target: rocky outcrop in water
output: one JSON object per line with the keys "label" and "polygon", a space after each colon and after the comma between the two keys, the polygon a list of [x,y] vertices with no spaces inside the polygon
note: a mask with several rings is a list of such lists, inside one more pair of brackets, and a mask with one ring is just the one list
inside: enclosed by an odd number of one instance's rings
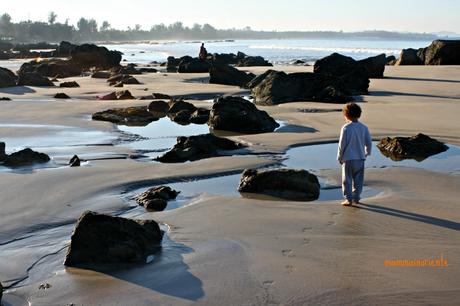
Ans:
{"label": "rocky outcrop in water", "polygon": [[175,199],[179,193],[167,186],[157,186],[159,187],[154,187],[142,193],[135,198],[138,204],[145,207],[146,209],[156,211],[163,211],[167,206],[167,202]]}
{"label": "rocky outcrop in water", "polygon": [[20,74],[17,83],[18,86],[39,86],[37,87],[46,86],[54,86],[53,82],[51,82],[48,78],[41,75],[37,73],[31,72],[27,73]]}
{"label": "rocky outcrop in water", "polygon": [[9,69],[0,67],[0,88],[7,87],[11,87],[16,86],[16,80],[17,78],[15,74],[10,70]]}
{"label": "rocky outcrop in water", "polygon": [[363,65],[366,69],[368,73],[368,77],[371,78],[383,78],[384,76],[385,64],[386,66],[387,59],[385,54],[381,54],[376,56],[367,58],[362,60],[358,61],[359,64]]}
{"label": "rocky outcrop in water", "polygon": [[255,75],[251,73],[247,73],[239,70],[233,67],[226,65],[215,64],[209,70],[210,74],[210,78],[209,83],[214,84],[219,84],[246,87],[246,84],[253,79]]}
{"label": "rocky outcrop in water", "polygon": [[[22,150],[15,152],[9,155],[3,154],[3,159],[0,157],[0,161],[3,161],[3,165],[9,167],[13,168],[33,165],[34,164],[46,163],[50,161],[50,157],[47,154],[34,151],[29,148],[27,148]],[[0,148],[0,156],[4,152],[4,144],[3,146],[3,152],[1,152],[1,145]]]}
{"label": "rocky outcrop in water", "polygon": [[262,57],[260,56],[247,56],[242,59],[239,60],[237,64],[238,67],[243,67],[262,66],[273,66],[273,65]]}
{"label": "rocky outcrop in water", "polygon": [[71,61],[84,69],[92,68],[94,67],[98,69],[108,69],[119,66],[122,58],[121,53],[117,51],[111,51],[104,47],[97,46],[93,44],[82,44],[84,45],[76,46],[71,52]]}
{"label": "rocky outcrop in water", "polygon": [[150,112],[145,106],[136,106],[134,107],[120,108],[105,110],[106,111],[97,112],[92,115],[92,120],[106,121],[114,123],[123,125],[136,126],[143,126],[147,125],[151,122],[159,119],[159,117]]}
{"label": "rocky outcrop in water", "polygon": [[69,166],[72,167],[79,167],[81,165],[81,161],[79,157],[76,155],[75,155],[70,159],[69,164]]}
{"label": "rocky outcrop in water", "polygon": [[155,253],[161,248],[161,244],[163,233],[156,222],[152,220],[135,220],[95,213],[96,212],[86,211],[79,218],[71,237],[71,241],[65,258],[64,265],[69,266],[76,266],[84,264],[128,263],[146,263],[149,256]]}
{"label": "rocky outcrop in water", "polygon": [[316,176],[305,170],[283,169],[267,170],[261,171],[250,169],[248,169],[243,172],[238,189],[241,192],[263,194],[280,198],[291,200],[312,201],[318,199],[320,192],[320,185]]}
{"label": "rocky outcrop in water", "polygon": [[158,161],[166,163],[175,163],[191,161],[223,155],[224,151],[236,150],[244,147],[243,145],[225,138],[220,138],[210,134],[201,135],[186,137],[178,137],[176,145],[172,149],[156,159]]}
{"label": "rocky outcrop in water", "polygon": [[354,94],[367,94],[370,81],[369,80],[369,73],[365,66],[352,58],[336,53],[330,55],[315,62],[314,67],[314,73],[333,76],[340,78],[346,89],[350,91]]}
{"label": "rocky outcrop in water", "polygon": [[210,63],[208,61],[199,59],[199,58],[184,57],[180,62],[177,69],[177,72],[182,73],[207,73],[211,67]]}
{"label": "rocky outcrop in water", "polygon": [[392,138],[388,137],[381,139],[377,146],[382,153],[384,155],[396,161],[400,161],[406,159],[414,159],[420,162],[430,156],[441,153],[448,150],[448,146],[424,134],[420,133],[411,137],[396,137]]}
{"label": "rocky outcrop in water", "polygon": [[413,49],[411,48],[402,50],[399,58],[396,64],[399,65],[460,65],[460,40],[435,40],[427,48]]}
{"label": "rocky outcrop in water", "polygon": [[325,75],[317,73],[294,73],[288,74],[281,72],[270,70],[261,77],[257,77],[248,84],[251,89],[252,95],[254,98],[254,103],[260,105],[273,105],[290,102],[301,101],[312,101],[338,103],[344,103],[353,101],[350,90],[347,88],[342,79],[331,75]]}
{"label": "rocky outcrop in water", "polygon": [[250,102],[240,97],[231,96],[217,98],[214,102],[209,117],[208,125],[213,129],[252,134],[255,133],[261,133],[272,132],[280,125],[264,111],[258,110],[256,106]]}

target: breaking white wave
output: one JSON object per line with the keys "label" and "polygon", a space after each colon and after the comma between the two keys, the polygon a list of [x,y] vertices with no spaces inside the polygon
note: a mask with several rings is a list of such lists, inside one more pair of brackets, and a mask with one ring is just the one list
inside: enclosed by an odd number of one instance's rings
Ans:
{"label": "breaking white wave", "polygon": [[381,53],[390,54],[399,54],[402,49],[370,48],[348,47],[325,47],[303,46],[294,46],[272,45],[250,45],[248,49],[261,49],[284,50],[300,50],[305,51],[328,52],[348,53],[363,54],[361,53],[370,54],[383,54]]}

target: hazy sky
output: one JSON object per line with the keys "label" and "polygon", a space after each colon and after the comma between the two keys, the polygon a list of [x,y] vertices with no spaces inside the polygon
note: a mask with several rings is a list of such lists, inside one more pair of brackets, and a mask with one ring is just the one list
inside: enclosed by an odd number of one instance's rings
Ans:
{"label": "hazy sky", "polygon": [[42,1],[20,0],[0,0],[0,14],[6,12],[10,14],[15,22],[21,20],[46,20],[49,11],[56,11],[59,22],[64,22],[67,17],[72,25],[82,16],[95,19],[100,23],[104,20],[108,20],[114,28],[125,28],[139,23],[145,29],[149,29],[151,25],[159,23],[169,24],[179,20],[190,27],[194,23],[209,23],[218,28],[241,28],[249,25],[253,29],[276,30],[334,30],[353,31],[374,29],[419,32],[451,31],[460,33],[460,0],[283,0],[133,0],[129,1],[107,0],[46,0]]}

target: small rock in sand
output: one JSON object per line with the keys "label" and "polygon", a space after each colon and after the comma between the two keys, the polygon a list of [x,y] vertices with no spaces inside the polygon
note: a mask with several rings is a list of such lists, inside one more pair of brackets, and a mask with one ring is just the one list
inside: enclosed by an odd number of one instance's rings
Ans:
{"label": "small rock in sand", "polygon": [[54,98],[59,99],[70,99],[70,98],[67,94],[63,93],[57,93],[54,97]]}
{"label": "small rock in sand", "polygon": [[81,162],[80,158],[76,155],[75,155],[70,159],[69,164],[69,166],[72,167],[79,167],[81,163]]}
{"label": "small rock in sand", "polygon": [[143,206],[147,209],[158,211],[162,211],[166,208],[168,200],[175,200],[179,192],[174,190],[167,186],[160,186],[158,187],[154,187],[137,196],[136,200],[139,205]]}
{"label": "small rock in sand", "polygon": [[80,87],[80,86],[77,82],[73,81],[69,81],[71,82],[64,82],[60,84],[61,89],[62,87],[67,88],[71,88]]}

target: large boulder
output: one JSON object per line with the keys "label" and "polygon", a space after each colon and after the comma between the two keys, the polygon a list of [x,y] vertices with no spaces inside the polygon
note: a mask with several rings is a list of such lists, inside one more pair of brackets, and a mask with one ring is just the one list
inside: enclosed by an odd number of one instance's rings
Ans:
{"label": "large boulder", "polygon": [[280,125],[264,111],[258,110],[254,104],[240,97],[232,96],[218,97],[214,102],[210,112],[208,124],[212,129],[229,131],[252,134],[253,133],[261,133],[272,132]]}
{"label": "large boulder", "polygon": [[156,159],[158,161],[166,163],[174,163],[199,160],[200,159],[208,158],[222,155],[222,151],[235,150],[242,148],[243,145],[225,138],[220,138],[210,134],[199,135],[187,137],[183,136],[177,138],[177,143],[172,149]]}
{"label": "large boulder", "polygon": [[20,73],[17,83],[18,86],[54,86],[53,82],[52,82],[46,77],[34,72],[30,72],[21,74]]}
{"label": "large boulder", "polygon": [[288,74],[281,72],[271,70],[270,72],[266,73],[263,79],[254,80],[249,83],[254,101],[257,105],[273,105],[290,102],[299,101],[312,101],[338,103],[344,103],[353,101],[351,93],[345,85],[342,79],[331,75],[327,75],[316,73],[294,73]]}
{"label": "large boulder", "polygon": [[5,166],[13,168],[18,167],[27,166],[35,164],[46,163],[50,161],[50,157],[47,154],[34,151],[31,148],[27,148],[22,150],[18,151],[4,157],[3,161]]}
{"label": "large boulder", "polygon": [[371,78],[383,78],[386,62],[387,59],[385,54],[381,54],[376,56],[367,58],[362,60],[358,61],[358,63],[362,64],[366,69],[368,73],[368,77]]}
{"label": "large boulder", "polygon": [[414,159],[418,161],[422,161],[428,157],[448,150],[448,146],[424,134],[420,133],[411,137],[396,137],[392,138],[388,137],[381,139],[377,146],[382,153],[384,155],[396,161],[400,161],[406,159]]}
{"label": "large boulder", "polygon": [[76,47],[71,51],[71,61],[81,67],[85,69],[94,67],[100,69],[107,69],[119,66],[121,61],[122,57],[121,53],[117,51],[110,51],[106,48],[97,46],[93,44],[84,44]]}
{"label": "large boulder", "polygon": [[136,201],[139,205],[143,206],[147,209],[157,211],[161,211],[165,209],[168,201],[176,199],[176,198],[179,193],[167,186],[157,186],[159,187],[154,187],[142,193],[136,197]]}
{"label": "large boulder", "polygon": [[0,142],[0,162],[3,162],[7,157],[6,150],[6,146],[5,142]]}
{"label": "large boulder", "polygon": [[132,107],[112,109],[94,113],[92,116],[92,120],[105,121],[123,125],[136,126],[143,126],[147,125],[152,122],[159,119],[159,118],[152,113],[148,111],[147,107],[143,106],[135,106],[137,107]]}
{"label": "large boulder", "polygon": [[225,65],[235,65],[237,64],[239,59],[238,59],[237,55],[236,55],[232,53],[222,53],[220,54],[216,53],[212,55],[212,59],[214,63],[214,64]]}
{"label": "large boulder", "polygon": [[160,229],[159,225],[154,220],[135,220],[95,213],[96,212],[86,211],[79,218],[71,237],[71,241],[69,245],[64,263],[67,266],[77,266],[83,264],[131,263],[146,263],[150,255],[154,254],[161,248],[161,244],[163,233]]}
{"label": "large boulder", "polygon": [[410,48],[406,49],[403,49],[400,54],[400,56],[395,65],[423,65],[424,61],[419,57],[420,53],[415,49]]}
{"label": "large boulder", "polygon": [[192,112],[193,112],[197,109],[193,104],[186,102],[182,100],[172,100],[168,103],[169,105],[168,113],[171,114],[177,113],[181,111],[186,110]]}
{"label": "large boulder", "polygon": [[424,49],[424,61],[425,65],[460,65],[460,40],[434,40],[431,45]]}
{"label": "large boulder", "polygon": [[181,73],[207,73],[211,67],[211,65],[205,60],[204,60],[197,58],[184,58],[186,59],[182,59],[178,66],[177,72]]}
{"label": "large boulder", "polygon": [[0,67],[0,88],[7,87],[12,87],[16,85],[16,78],[17,78],[14,73],[10,70],[9,69]]}
{"label": "large boulder", "polygon": [[280,169],[260,171],[252,169],[248,169],[243,172],[238,189],[238,191],[245,193],[258,193],[290,200],[297,200],[312,201],[318,199],[320,192],[320,185],[317,177],[306,170]]}
{"label": "large boulder", "polygon": [[215,64],[209,69],[210,74],[210,78],[209,83],[214,84],[232,85],[235,86],[246,87],[246,84],[253,79],[255,75],[251,73],[247,73],[239,70],[233,67],[226,65]]}
{"label": "large boulder", "polygon": [[61,41],[56,51],[57,53],[57,57],[67,57],[71,56],[71,52],[76,48],[76,45],[66,41]]}
{"label": "large boulder", "polygon": [[273,66],[273,65],[262,57],[260,56],[246,56],[238,61],[237,66],[239,67],[243,67],[262,66]]}
{"label": "large boulder", "polygon": [[51,59],[47,60],[43,60],[39,61],[35,60],[22,64],[18,72],[18,76],[26,73],[33,72],[45,77],[57,77],[63,78],[76,76],[80,76],[82,72],[82,68],[72,62],[67,60],[57,59]]}
{"label": "large boulder", "polygon": [[347,89],[351,91],[354,94],[367,94],[370,81],[367,69],[360,63],[351,58],[337,53],[334,53],[315,62],[314,67],[314,73],[329,75],[341,78]]}

